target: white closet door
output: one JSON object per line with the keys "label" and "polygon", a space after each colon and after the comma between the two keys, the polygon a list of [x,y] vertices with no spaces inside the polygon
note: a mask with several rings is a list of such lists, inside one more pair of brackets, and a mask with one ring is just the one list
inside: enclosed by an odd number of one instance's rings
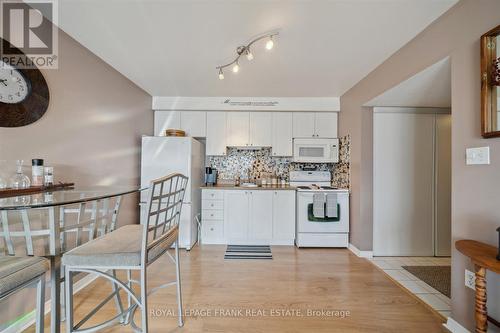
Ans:
{"label": "white closet door", "polygon": [[436,117],[436,175],[436,200],[435,231],[436,235],[435,256],[451,256],[451,164],[451,115],[447,114],[437,114]]}
{"label": "white closet door", "polygon": [[434,256],[433,242],[434,158],[434,114],[393,113],[376,113],[374,115],[374,222],[373,231],[374,235],[373,250],[375,256]]}

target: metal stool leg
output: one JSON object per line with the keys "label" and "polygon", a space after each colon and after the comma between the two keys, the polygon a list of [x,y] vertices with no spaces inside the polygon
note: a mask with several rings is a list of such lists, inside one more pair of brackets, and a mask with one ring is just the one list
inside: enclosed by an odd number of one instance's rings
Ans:
{"label": "metal stool leg", "polygon": [[177,292],[178,314],[178,326],[181,327],[183,326],[183,322],[182,303],[181,288],[180,269],[179,250],[178,243],[178,239],[175,243],[175,254],[176,276],[176,286]]}
{"label": "metal stool leg", "polygon": [[[120,298],[119,292],[120,290],[116,283],[111,282],[112,286],[113,293],[115,293],[114,300],[115,298],[115,305],[117,309],[117,313],[120,314],[120,313],[124,313],[123,305]],[[124,315],[121,320],[120,322],[123,323],[125,323],[126,317],[128,316]],[[112,274],[114,278],[117,278],[116,274],[116,270],[112,270]]]}
{"label": "metal stool leg", "polygon": [[65,298],[66,302],[65,306],[66,318],[66,332],[69,333],[73,332],[73,278],[72,273],[67,267],[65,270],[65,293],[66,297]]}
{"label": "metal stool leg", "polygon": [[146,267],[142,267],[141,270],[141,306],[141,316],[142,324],[141,329],[143,333],[147,333],[148,331],[148,315],[147,308],[148,310],[147,303],[147,280]]}
{"label": "metal stool leg", "polygon": [[37,283],[37,294],[36,317],[36,333],[43,333],[44,331],[44,319],[45,313],[44,309],[45,301],[45,275],[41,275],[38,282]]}

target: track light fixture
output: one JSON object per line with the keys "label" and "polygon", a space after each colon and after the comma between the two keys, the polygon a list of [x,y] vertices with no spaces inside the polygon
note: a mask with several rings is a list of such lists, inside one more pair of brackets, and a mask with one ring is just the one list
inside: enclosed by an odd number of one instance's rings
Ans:
{"label": "track light fixture", "polygon": [[218,75],[220,80],[224,80],[224,75],[223,70],[228,67],[232,66],[232,72],[236,74],[240,70],[239,61],[240,57],[244,54],[248,61],[252,61],[254,57],[250,49],[253,44],[263,39],[267,39],[265,47],[267,50],[271,50],[274,46],[273,37],[279,34],[278,32],[272,32],[274,33],[269,33],[258,37],[254,39],[246,45],[240,46],[236,49],[237,56],[233,61],[224,65],[218,66],[216,68],[218,71]]}

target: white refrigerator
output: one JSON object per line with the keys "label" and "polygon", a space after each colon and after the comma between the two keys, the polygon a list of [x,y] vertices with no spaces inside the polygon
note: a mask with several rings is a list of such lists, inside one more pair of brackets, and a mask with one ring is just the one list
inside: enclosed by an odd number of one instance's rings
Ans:
{"label": "white refrigerator", "polygon": [[[141,166],[141,187],[148,187],[151,180],[173,173],[181,173],[189,178],[182,208],[179,229],[179,246],[190,250],[197,240],[198,227],[195,218],[201,211],[201,186],[203,185],[205,152],[204,145],[198,141],[190,137],[165,137],[143,136],[142,141]],[[141,223],[143,223],[143,213],[146,206],[148,191],[141,192]]]}

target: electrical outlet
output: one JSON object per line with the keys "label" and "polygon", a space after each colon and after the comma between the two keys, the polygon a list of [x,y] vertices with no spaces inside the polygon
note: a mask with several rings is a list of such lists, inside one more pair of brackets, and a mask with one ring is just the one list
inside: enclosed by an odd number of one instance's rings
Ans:
{"label": "electrical outlet", "polygon": [[475,290],[475,273],[470,271],[466,269],[465,272],[465,286]]}

